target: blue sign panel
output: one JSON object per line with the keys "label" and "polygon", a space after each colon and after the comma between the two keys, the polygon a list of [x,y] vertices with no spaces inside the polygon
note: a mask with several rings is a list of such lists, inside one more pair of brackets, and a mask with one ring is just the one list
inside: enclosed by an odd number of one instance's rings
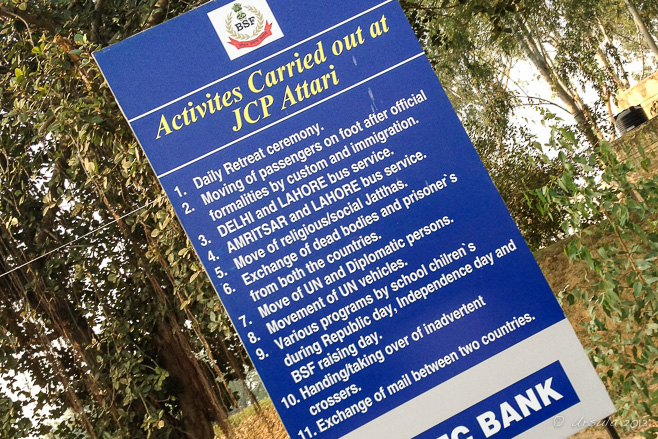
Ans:
{"label": "blue sign panel", "polygon": [[[610,404],[557,303],[456,116],[405,17],[396,1],[326,2],[257,0],[229,3],[213,2],[96,54],[96,58],[244,342],[292,438],[368,437],[363,428],[390,433],[385,437],[413,437],[439,423],[436,411],[394,435],[386,426],[398,421],[399,410],[414,411],[425,398],[450,398],[440,394],[441,386],[464,380],[493,362],[518,363],[510,348],[533,345],[536,336],[564,337],[564,346],[576,346],[582,358],[565,369],[567,378],[575,374],[591,375],[599,409],[593,416],[611,411]],[[466,392],[476,399],[451,405],[465,409],[560,359],[566,350],[537,349],[537,367],[530,371],[497,365],[501,388]],[[582,398],[576,409],[592,405]],[[535,428],[540,421],[521,424]]]}

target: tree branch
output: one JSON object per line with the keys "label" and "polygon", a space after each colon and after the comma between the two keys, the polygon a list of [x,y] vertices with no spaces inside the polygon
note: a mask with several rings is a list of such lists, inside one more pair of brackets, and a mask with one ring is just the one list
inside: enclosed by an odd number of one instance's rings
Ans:
{"label": "tree branch", "polygon": [[93,13],[93,20],[91,26],[91,35],[92,41],[98,44],[105,44],[100,34],[100,27],[102,23],[103,9],[106,0],[96,0],[96,1]]}
{"label": "tree branch", "polygon": [[14,18],[20,20],[26,27],[31,45],[34,46],[34,42],[29,24],[28,23],[24,18],[19,15],[8,10],[1,6],[0,7],[0,16],[3,16],[7,18]]}
{"label": "tree branch", "polygon": [[432,11],[436,11],[456,8],[459,4],[458,3],[450,6],[446,5],[444,1],[444,5],[437,7],[424,6],[408,1],[401,0],[400,5],[404,8],[417,10]]}
{"label": "tree branch", "polygon": [[567,113],[571,114],[569,110],[562,106],[552,101],[540,97],[530,96],[526,96],[518,96],[520,97],[528,99],[530,101],[526,104],[521,104],[521,106],[533,106],[537,105],[532,103],[532,100],[536,100],[545,104],[554,106],[566,112]]}
{"label": "tree branch", "polygon": [[17,19],[23,22],[28,28],[29,33],[29,28],[28,24],[33,25],[31,26],[36,27],[50,31],[54,31],[56,27],[52,21],[47,19],[41,16],[35,16],[28,14],[20,14],[16,12],[14,8],[10,10],[0,5],[0,17],[4,17],[8,18]]}
{"label": "tree branch", "polygon": [[150,27],[154,26],[163,22],[166,17],[167,11],[169,4],[169,0],[159,0],[155,3],[154,8],[149,17],[146,24]]}

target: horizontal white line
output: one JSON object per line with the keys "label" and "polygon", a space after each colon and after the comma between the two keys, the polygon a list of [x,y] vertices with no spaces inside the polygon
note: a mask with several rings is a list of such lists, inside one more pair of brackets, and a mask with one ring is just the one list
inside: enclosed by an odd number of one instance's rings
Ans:
{"label": "horizontal white line", "polygon": [[161,178],[178,171],[211,155],[226,148],[274,126],[286,120],[296,116],[316,106],[326,102],[348,91],[369,81],[393,70],[415,59],[424,55],[424,51],[407,59],[384,70],[346,88],[311,105],[270,124],[232,141],[190,161],[159,175],[158,178]]}
{"label": "horizontal white line", "polygon": [[254,67],[281,54],[322,35],[355,19],[381,7],[388,3],[392,2],[394,0],[387,0],[382,3],[360,13],[318,33],[284,49],[243,68],[223,77],[205,85],[149,111],[131,119],[127,122],[131,123],[162,109],[170,105],[180,101],[205,89],[221,82],[229,78]]}
{"label": "horizontal white line", "polygon": [[166,197],[162,196],[140,207],[139,207],[134,210],[99,227],[64,244],[37,257],[29,261],[0,274],[0,278],[5,276],[49,255],[72,245],[76,242],[96,232],[106,228],[111,225],[143,209],[148,207]]}

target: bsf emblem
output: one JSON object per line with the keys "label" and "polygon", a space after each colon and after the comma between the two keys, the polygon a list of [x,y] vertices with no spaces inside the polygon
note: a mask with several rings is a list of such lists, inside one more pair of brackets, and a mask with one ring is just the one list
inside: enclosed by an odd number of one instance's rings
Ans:
{"label": "bsf emblem", "polygon": [[244,0],[231,3],[209,13],[208,16],[230,58],[235,59],[284,36],[266,0]]}
{"label": "bsf emblem", "polygon": [[266,21],[263,15],[257,8],[247,5],[244,6],[240,3],[235,3],[226,18],[225,24],[227,33],[229,34],[229,43],[239,50],[246,48],[251,48],[259,46],[266,38],[272,35],[272,24]]}

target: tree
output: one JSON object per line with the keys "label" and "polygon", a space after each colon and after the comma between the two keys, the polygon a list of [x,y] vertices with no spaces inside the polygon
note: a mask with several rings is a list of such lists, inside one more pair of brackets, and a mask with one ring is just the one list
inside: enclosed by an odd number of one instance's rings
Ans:
{"label": "tree", "polygon": [[519,16],[516,21],[516,27],[515,38],[527,57],[531,60],[542,77],[570,112],[584,136],[593,147],[597,145],[602,136],[597,129],[597,125],[591,111],[570,83],[569,79],[557,74],[554,69],[554,61],[550,58],[544,45],[538,37],[538,32],[533,31],[526,21]]}
{"label": "tree", "polygon": [[[227,412],[238,405],[227,381],[243,376],[233,357],[240,348],[225,314],[160,187],[91,58],[91,51],[162,21],[167,13],[177,15],[194,5],[184,4],[98,1],[94,3],[24,2],[0,2],[0,43],[3,54],[0,118],[1,131],[0,252],[3,273],[21,267],[0,278],[1,369],[4,377],[24,374],[40,389],[22,402],[49,410],[49,415],[36,415],[34,424],[16,412],[17,401],[7,396],[0,408],[11,421],[14,437],[29,435],[71,435],[80,430],[89,438],[185,435],[196,438],[213,438],[217,425],[228,435]],[[66,419],[71,411],[73,417],[50,428],[42,418]],[[74,239],[80,239],[76,244],[57,250]]]}
{"label": "tree", "polygon": [[[565,243],[565,252],[570,260],[582,263],[588,268],[587,287],[565,289],[559,296],[570,305],[578,303],[588,310],[588,318],[584,324],[591,338],[590,357],[615,402],[620,417],[644,426],[640,435],[647,438],[654,438],[658,430],[655,426],[656,416],[654,403],[658,395],[655,384],[655,366],[658,361],[658,350],[655,343],[658,326],[658,298],[654,285],[658,278],[658,267],[655,262],[658,251],[658,236],[655,232],[655,216],[658,211],[658,176],[645,176],[651,161],[641,145],[628,142],[622,147],[633,159],[621,160],[607,142],[603,142],[598,152],[584,152],[566,160],[566,155],[561,155],[559,160],[565,160],[565,172],[560,179],[560,193],[552,188],[543,188],[535,193],[535,199],[544,211],[548,211],[551,204],[568,214],[562,226],[574,236]],[[561,130],[556,137],[561,151],[575,152],[579,149],[574,136],[567,130]],[[606,165],[603,172],[593,172],[593,164],[600,160]],[[583,169],[576,179],[574,170]]]}
{"label": "tree", "polygon": [[631,14],[636,25],[645,42],[649,48],[654,54],[654,56],[658,57],[658,47],[655,42],[646,25],[640,13],[633,2],[630,0],[624,0],[625,3],[628,9]]}
{"label": "tree", "polygon": [[[522,123],[514,119],[518,109],[525,106],[543,107],[556,106],[571,114],[582,137],[593,151],[602,139],[615,137],[613,114],[614,96],[629,85],[624,57],[643,53],[628,33],[633,22],[624,18],[624,7],[616,0],[574,2],[570,0],[532,2],[528,1],[469,2],[449,1],[440,3],[428,0],[401,2],[448,95],[525,237],[534,246],[543,245],[559,236],[557,224],[527,208],[524,194],[555,178],[561,172],[558,162],[549,168],[547,163],[540,165],[536,155],[535,140]],[[515,82],[510,75],[513,65],[525,61],[531,62],[540,77],[553,91],[556,101],[552,102],[537,96],[526,96],[509,86]],[[599,100],[588,102],[582,97],[588,89],[596,91]]]}
{"label": "tree", "polygon": [[538,248],[559,238],[559,217],[541,216],[528,207],[524,194],[547,184],[560,172],[559,167],[540,163],[536,158],[536,138],[524,125],[522,120],[515,120],[515,110],[525,105],[534,105],[534,97],[519,96],[511,87],[510,71],[522,53],[511,39],[503,37],[506,16],[516,11],[517,1],[486,2],[452,2],[444,6],[434,6],[435,2],[425,1],[407,1],[402,4],[446,92],[500,193],[528,243],[533,248]]}

